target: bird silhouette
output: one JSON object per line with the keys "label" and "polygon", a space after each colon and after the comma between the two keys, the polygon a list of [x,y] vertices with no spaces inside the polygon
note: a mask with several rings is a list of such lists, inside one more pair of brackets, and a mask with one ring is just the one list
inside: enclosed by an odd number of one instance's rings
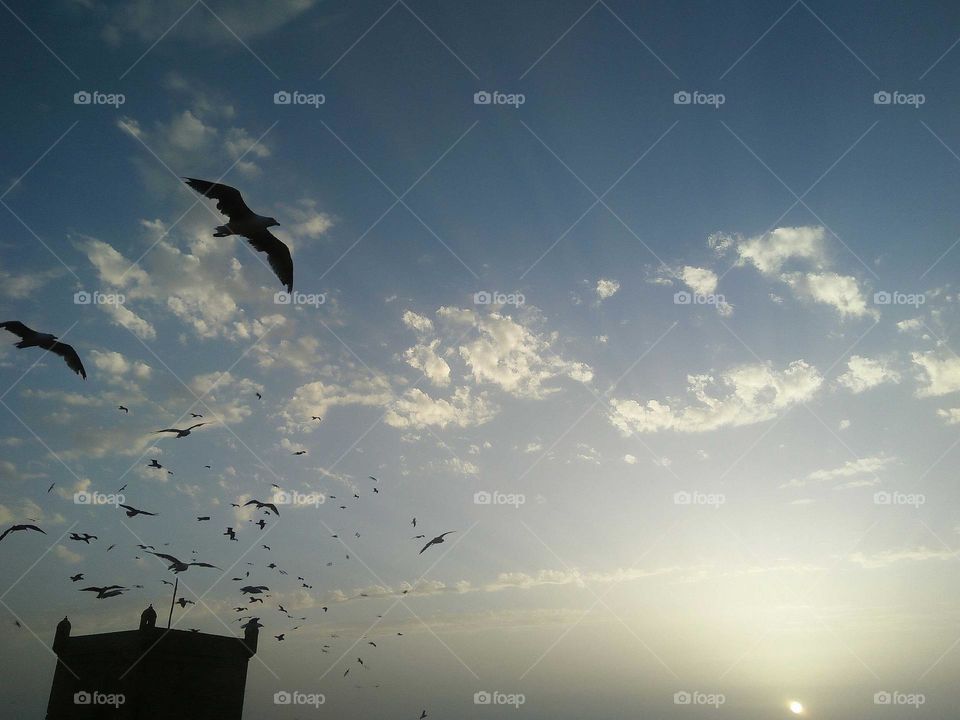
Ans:
{"label": "bird silhouette", "polygon": [[268,511],[272,510],[279,517],[279,513],[275,505],[271,503],[267,503],[254,499],[252,499],[244,503],[244,507],[251,505],[255,505],[259,509],[264,509]]}
{"label": "bird silhouette", "polygon": [[46,534],[44,530],[32,524],[15,524],[5,530],[0,536],[0,540],[1,542],[9,533],[26,530],[33,530],[41,533]]}
{"label": "bird silhouette", "polygon": [[97,536],[86,533],[81,534],[75,533],[70,533],[70,540],[81,541],[89,545],[90,540],[94,540],[99,538]]}
{"label": "bird silhouette", "polygon": [[55,335],[35,331],[18,321],[7,321],[0,323],[0,327],[21,338],[20,342],[16,343],[15,347],[22,349],[30,347],[38,347],[54,353],[63,358],[69,368],[84,379],[87,377],[86,372],[77,353],[72,346],[58,341]]}
{"label": "bird silhouette", "polygon": [[449,534],[456,532],[457,531],[448,531],[437,536],[428,542],[421,550],[418,554],[422,554],[426,549],[435,544],[441,544],[445,542],[444,537]]}
{"label": "bird silhouette", "polygon": [[137,509],[129,505],[123,504],[119,504],[118,507],[123,508],[126,512],[127,517],[134,517],[138,515],[156,516],[158,513],[149,512]]}
{"label": "bird silhouette", "polygon": [[194,562],[186,563],[178,559],[172,555],[148,551],[149,553],[168,561],[171,565],[167,568],[177,574],[186,571],[192,566],[203,567],[217,569],[221,569],[216,566],[203,562]]}
{"label": "bird silhouette", "polygon": [[191,431],[208,423],[198,423],[186,429],[180,429],[172,428],[155,431],[155,434],[165,433],[169,432],[172,433],[176,433],[176,438],[182,438],[191,434]]}
{"label": "bird silhouette", "polygon": [[117,409],[122,411],[126,413],[129,413],[129,409],[126,407],[122,405],[119,405]]}
{"label": "bird silhouette", "polygon": [[93,586],[80,589],[80,591],[91,591],[97,593],[97,599],[103,599],[120,595],[128,589],[124,587],[116,585],[101,587]]}
{"label": "bird silhouette", "polygon": [[229,219],[228,223],[217,227],[213,237],[224,237],[232,235],[244,236],[255,250],[266,253],[270,266],[288,292],[292,292],[294,271],[292,258],[288,246],[269,232],[268,228],[280,225],[275,218],[257,215],[248,207],[237,189],[227,185],[194,178],[184,178],[187,185],[204,196],[217,201],[217,209]]}

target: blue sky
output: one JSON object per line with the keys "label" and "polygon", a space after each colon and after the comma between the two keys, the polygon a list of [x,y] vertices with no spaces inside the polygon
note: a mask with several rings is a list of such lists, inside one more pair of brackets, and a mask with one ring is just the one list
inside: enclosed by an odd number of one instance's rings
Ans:
{"label": "blue sky", "polygon": [[[786,718],[795,700],[806,717],[860,718],[908,712],[875,704],[877,692],[924,696],[917,717],[944,718],[956,703],[956,549],[960,540],[953,475],[960,413],[960,357],[955,353],[959,174],[957,9],[949,3],[588,3],[271,2],[60,0],[4,6],[1,177],[1,319],[16,319],[75,345],[90,375],[82,382],[56,358],[0,343],[0,521],[37,521],[48,534],[13,533],[0,544],[4,695],[23,716],[41,713],[55,662],[49,648],[57,620],[69,614],[77,635],[132,628],[146,603],[167,606],[170,572],[135,546],[149,543],[223,567],[184,573],[177,627],[238,634],[238,573],[270,586],[259,653],[249,666],[246,717],[309,717],[314,709],[274,705],[278,690],[324,693],[324,712],[382,717],[578,717],[689,716],[676,692],[724,697],[701,712],[717,718]],[[217,179],[239,188],[254,211],[275,217],[295,260],[295,302],[277,303],[278,279],[242,239],[210,237],[221,216],[178,177]],[[262,531],[230,503],[277,497],[273,482],[289,493],[324,495],[323,505],[285,505]],[[123,484],[126,502],[160,516],[127,518],[112,507],[76,504],[75,493],[115,493]],[[68,579],[79,571],[90,584],[130,586],[122,596],[96,601]],[[210,423],[182,440],[152,434],[188,422],[192,411]],[[483,690],[525,697],[518,709],[474,703]],[[275,104],[276,92],[323,95],[323,104]],[[122,104],[75,104],[76,92],[122,95]],[[522,98],[522,104],[475,103],[478,91]],[[123,296],[120,303],[76,303],[76,292]],[[418,556],[421,540],[451,529],[447,542]],[[66,539],[68,531],[99,535],[89,546]],[[174,474],[145,467],[154,457]]]}

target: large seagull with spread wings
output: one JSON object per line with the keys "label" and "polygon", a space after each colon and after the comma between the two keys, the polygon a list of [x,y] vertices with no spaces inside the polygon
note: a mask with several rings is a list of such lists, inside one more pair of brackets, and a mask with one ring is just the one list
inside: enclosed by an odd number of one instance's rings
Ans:
{"label": "large seagull with spread wings", "polygon": [[187,185],[204,196],[217,201],[217,209],[230,219],[228,223],[217,227],[213,237],[225,237],[231,235],[240,235],[246,238],[255,250],[266,253],[270,266],[286,288],[288,293],[293,291],[293,262],[288,246],[269,232],[268,228],[280,225],[276,219],[256,214],[248,207],[237,189],[224,184],[193,178],[184,178]]}
{"label": "large seagull with spread wings", "polygon": [[21,338],[20,342],[16,343],[15,347],[19,348],[38,347],[54,353],[62,357],[66,362],[69,368],[86,380],[86,372],[76,351],[72,346],[58,341],[57,337],[51,334],[37,332],[18,321],[7,321],[0,323],[0,328],[5,329]]}

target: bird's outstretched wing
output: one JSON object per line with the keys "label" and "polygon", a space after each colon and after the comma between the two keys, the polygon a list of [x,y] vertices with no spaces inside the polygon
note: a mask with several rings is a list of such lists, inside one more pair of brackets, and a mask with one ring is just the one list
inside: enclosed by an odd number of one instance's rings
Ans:
{"label": "bird's outstretched wing", "polygon": [[279,516],[279,512],[277,508],[274,504],[270,503],[262,503],[258,506],[273,511],[275,515]]}
{"label": "bird's outstretched wing", "polygon": [[181,564],[181,561],[175,557],[171,555],[167,554],[148,551],[149,554],[153,554],[156,556],[166,560],[172,563]]}
{"label": "bird's outstretched wing", "polygon": [[156,431],[155,432],[154,434],[157,434],[166,432],[170,432],[177,433],[182,432],[178,429],[172,428],[168,429],[164,429]]}
{"label": "bird's outstretched wing", "polygon": [[245,203],[240,193],[237,189],[227,185],[194,178],[184,178],[187,185],[204,196],[217,201],[217,209],[232,221],[254,214]]}
{"label": "bird's outstretched wing", "polygon": [[426,543],[425,545],[418,554],[421,554],[435,542],[435,538]]}
{"label": "bird's outstretched wing", "polygon": [[286,288],[288,292],[292,292],[293,284],[293,261],[288,246],[277,238],[265,228],[253,234],[245,236],[252,247],[258,251],[267,253],[270,266]]}
{"label": "bird's outstretched wing", "polygon": [[65,360],[68,367],[85,380],[87,376],[78,354],[71,345],[54,340],[49,343],[45,343],[41,346],[59,356]]}
{"label": "bird's outstretched wing", "polygon": [[187,430],[192,430],[199,427],[204,425],[208,423],[203,422],[205,423],[199,423],[189,427]]}
{"label": "bird's outstretched wing", "polygon": [[1,323],[0,322],[0,327],[9,331],[24,340],[26,337],[35,335],[38,333],[19,321],[6,321]]}
{"label": "bird's outstretched wing", "polygon": [[191,562],[193,563],[188,563],[188,565],[200,567],[204,567],[218,569],[222,569],[218,567],[208,563],[202,562]]}
{"label": "bird's outstretched wing", "polygon": [[37,531],[46,534],[42,529],[34,525],[14,525],[4,531],[0,536],[0,541],[2,541],[9,533],[20,530],[26,530],[28,529]]}

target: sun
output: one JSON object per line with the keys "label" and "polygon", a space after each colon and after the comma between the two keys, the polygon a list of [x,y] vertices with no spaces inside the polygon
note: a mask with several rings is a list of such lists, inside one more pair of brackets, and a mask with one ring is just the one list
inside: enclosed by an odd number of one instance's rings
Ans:
{"label": "sun", "polygon": [[788,707],[791,712],[796,715],[800,715],[803,713],[804,709],[803,705],[798,701],[794,700],[795,701],[790,701]]}

